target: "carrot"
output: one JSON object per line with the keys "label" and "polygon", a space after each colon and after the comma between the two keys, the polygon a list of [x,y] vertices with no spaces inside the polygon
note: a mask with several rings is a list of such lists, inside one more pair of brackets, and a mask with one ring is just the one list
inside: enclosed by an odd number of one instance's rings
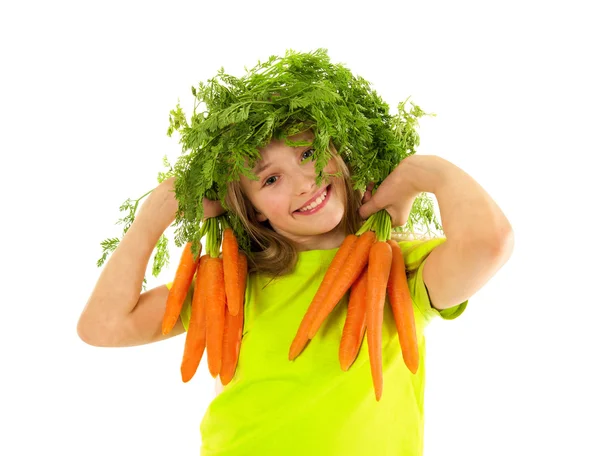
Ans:
{"label": "carrot", "polygon": [[302,351],[308,342],[309,338],[308,334],[311,323],[318,310],[318,306],[326,296],[333,283],[338,275],[340,270],[345,263],[358,237],[353,234],[349,234],[344,240],[330,264],[320,285],[305,315],[302,320],[289,352],[289,361],[294,360]]}
{"label": "carrot", "polygon": [[248,267],[247,265],[248,261],[246,255],[242,252],[238,252],[238,277],[239,285],[238,302],[237,306],[240,311],[243,311],[244,307],[245,295],[247,279]]}
{"label": "carrot", "polygon": [[206,293],[206,261],[209,255],[203,255],[200,259],[196,274],[195,286],[191,308],[191,315],[186,336],[184,351],[181,367],[181,373],[183,382],[188,382],[195,374],[203,356],[205,350],[206,340],[206,320],[205,309],[206,301],[205,297]]}
{"label": "carrot", "polygon": [[[244,309],[242,300],[240,310],[237,315],[233,315],[226,310],[225,315],[222,362],[220,372],[219,373],[222,385],[226,385],[230,382],[234,375],[236,370],[241,345],[243,326]],[[247,271],[247,260],[244,254],[239,254],[238,270],[240,282],[244,284],[240,291],[245,291],[245,279]]]}
{"label": "carrot", "polygon": [[214,379],[220,372],[222,357],[223,333],[226,305],[226,296],[224,286],[223,259],[209,256],[206,262],[206,281],[206,345],[209,371]]}
{"label": "carrot", "polygon": [[224,273],[224,281],[227,300],[227,306],[230,314],[235,316],[239,311],[240,295],[240,288],[238,272],[238,244],[232,228],[228,227],[223,232],[222,250]]}
{"label": "carrot", "polygon": [[363,340],[366,327],[366,305],[367,267],[365,267],[359,277],[354,283],[351,288],[347,314],[339,348],[339,359],[342,370],[347,371],[355,360]]}
{"label": "carrot", "polygon": [[376,235],[374,231],[367,231],[360,235],[353,245],[347,258],[342,267],[336,275],[334,280],[326,296],[322,301],[315,303],[317,308],[316,313],[310,326],[308,336],[312,339],[324,321],[358,277],[368,262],[370,248],[376,240]]}
{"label": "carrot", "polygon": [[382,359],[382,326],[387,284],[390,273],[392,261],[392,250],[390,245],[385,241],[377,241],[372,247],[369,253],[367,290],[367,302],[366,306],[367,312],[367,341],[369,350],[369,354],[371,373],[375,390],[376,400],[379,401],[381,397],[383,386]]}
{"label": "carrot", "polygon": [[[199,262],[200,253],[195,261],[191,249],[192,243],[188,242],[185,246],[178,266],[174,280],[169,292],[162,322],[162,334],[166,335],[172,330],[178,319],[185,299],[191,284]],[[200,252],[201,254],[202,244],[200,244]]]}
{"label": "carrot", "polygon": [[392,263],[390,275],[387,286],[387,291],[389,298],[395,321],[403,357],[405,364],[414,375],[417,372],[419,364],[419,356],[415,322],[412,301],[408,286],[403,255],[401,249],[395,241],[387,240],[392,249]]}

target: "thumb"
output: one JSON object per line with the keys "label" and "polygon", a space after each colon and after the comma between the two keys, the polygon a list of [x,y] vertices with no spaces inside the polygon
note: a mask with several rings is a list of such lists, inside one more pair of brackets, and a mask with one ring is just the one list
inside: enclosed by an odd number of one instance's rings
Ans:
{"label": "thumb", "polygon": [[359,210],[359,214],[362,219],[365,220],[370,216],[380,210],[376,205],[372,197],[370,200],[360,206]]}

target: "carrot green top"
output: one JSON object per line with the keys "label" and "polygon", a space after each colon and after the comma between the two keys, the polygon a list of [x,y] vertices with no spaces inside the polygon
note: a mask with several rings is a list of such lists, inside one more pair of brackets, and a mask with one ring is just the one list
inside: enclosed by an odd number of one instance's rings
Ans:
{"label": "carrot green top", "polygon": [[[289,348],[301,321],[337,249],[301,252],[293,274],[272,281],[258,274],[248,275],[243,336],[237,369],[234,378],[210,404],[200,425],[203,456],[272,455],[345,455],[386,454],[418,456],[423,453],[425,362],[425,327],[433,318],[454,319],[464,312],[467,302],[441,312],[431,307],[422,276],[424,260],[434,247],[446,240],[440,238],[429,241],[400,241],[406,264],[418,264],[417,272],[409,276],[408,282],[413,301],[420,357],[419,369],[414,376],[405,366],[391,309],[386,305],[382,332],[384,389],[380,402],[375,400],[370,369],[366,336],[356,360],[346,373],[340,369],[338,351],[346,314],[348,294],[343,298],[316,335],[296,360],[288,361]],[[182,311],[182,321],[187,329],[190,309],[188,298]]]}

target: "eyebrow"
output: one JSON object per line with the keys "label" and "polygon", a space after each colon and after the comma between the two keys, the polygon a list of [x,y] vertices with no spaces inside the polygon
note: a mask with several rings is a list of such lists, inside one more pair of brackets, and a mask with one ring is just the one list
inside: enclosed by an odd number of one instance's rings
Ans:
{"label": "eyebrow", "polygon": [[[268,168],[273,164],[269,163],[261,163],[254,171],[253,169],[254,174],[258,175]],[[306,146],[300,146],[297,148],[301,148],[303,152],[312,148],[314,148],[313,144]]]}
{"label": "eyebrow", "polygon": [[258,175],[271,166],[271,163],[263,163],[253,172],[257,175]]}

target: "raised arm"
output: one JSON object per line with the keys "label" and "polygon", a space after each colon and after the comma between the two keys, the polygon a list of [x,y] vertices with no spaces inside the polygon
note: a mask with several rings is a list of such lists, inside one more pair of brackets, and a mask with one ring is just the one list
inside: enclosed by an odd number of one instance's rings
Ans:
{"label": "raised arm", "polygon": [[406,223],[413,202],[418,194],[425,192],[434,194],[439,206],[442,224],[447,240],[431,252],[425,261],[423,279],[434,307],[441,310],[457,305],[468,299],[486,284],[506,262],[512,253],[514,241],[513,230],[505,215],[486,191],[470,176],[457,166],[438,156],[415,154],[403,160],[381,185],[376,193],[361,208],[361,214],[365,219],[372,213],[385,208],[391,215],[395,227]]}
{"label": "raised arm", "polygon": [[153,342],[180,334],[184,331],[180,320],[167,336],[161,334],[161,323],[169,290],[163,285],[140,294],[141,287],[146,268],[153,250],[161,235],[174,220],[178,205],[173,192],[173,178],[164,181],[149,195],[142,205],[133,223],[105,265],[99,278],[78,321],[77,330],[79,337],[88,344],[98,346],[131,346]]}

